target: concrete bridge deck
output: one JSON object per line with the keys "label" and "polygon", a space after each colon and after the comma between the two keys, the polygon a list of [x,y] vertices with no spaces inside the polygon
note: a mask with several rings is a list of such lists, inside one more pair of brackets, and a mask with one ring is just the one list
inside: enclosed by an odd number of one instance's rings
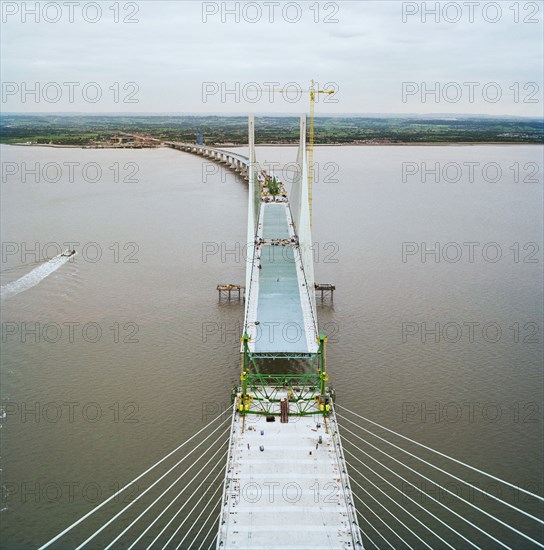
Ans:
{"label": "concrete bridge deck", "polygon": [[[325,424],[322,416],[291,417],[288,423],[280,423],[278,416],[275,422],[267,422],[265,416],[248,416],[245,421],[239,413],[233,415],[229,455],[217,545],[217,549],[258,550],[323,550],[338,549],[347,550],[362,549],[354,508],[339,435],[334,416],[329,416]],[[275,395],[279,398],[288,396],[285,391]],[[252,406],[259,407],[258,401],[254,400]],[[314,401],[309,405],[314,408],[318,405]]]}
{"label": "concrete bridge deck", "polygon": [[127,134],[139,141],[144,142],[149,142],[172,148],[177,150],[196,154],[217,162],[224,164],[233,170],[239,173],[247,180],[249,176],[249,158],[243,155],[219,148],[202,145],[173,141],[167,141],[137,134]]}
{"label": "concrete bridge deck", "polygon": [[279,203],[263,203],[261,207],[253,264],[246,328],[250,338],[249,347],[252,352],[261,353],[284,353],[315,354],[317,350],[317,329],[309,294],[305,277],[298,244],[298,239],[294,228],[288,202]]}

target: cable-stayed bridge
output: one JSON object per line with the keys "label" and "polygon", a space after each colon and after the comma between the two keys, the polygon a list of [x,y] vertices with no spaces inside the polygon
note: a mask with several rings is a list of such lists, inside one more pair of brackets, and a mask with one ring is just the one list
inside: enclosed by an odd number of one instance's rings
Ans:
{"label": "cable-stayed bridge", "polygon": [[[253,116],[249,116],[249,157],[210,147],[172,142],[163,144],[226,164],[246,177],[249,186],[247,243],[246,296],[241,351],[240,379],[233,393],[233,404],[181,444],[40,548],[278,549],[437,548],[519,549],[543,547],[542,496],[433,448],[393,430],[362,413],[345,408],[327,383],[326,338],[319,334],[315,302],[306,146],[306,119],[301,116],[296,176],[289,192],[259,166],[256,156]],[[127,500],[136,484],[140,489]]]}
{"label": "cable-stayed bridge", "polygon": [[[249,118],[249,159],[248,242],[253,244],[246,268],[246,296],[240,384],[236,393],[217,547],[229,549],[270,548],[293,549],[363,548],[347,471],[327,380],[325,347],[327,338],[318,334],[316,314],[305,141],[307,120],[302,116],[300,127],[300,143],[297,160],[298,170],[292,185],[290,202],[284,187],[261,170],[256,158],[254,139],[254,118]],[[267,498],[262,498],[263,490],[267,491]]]}

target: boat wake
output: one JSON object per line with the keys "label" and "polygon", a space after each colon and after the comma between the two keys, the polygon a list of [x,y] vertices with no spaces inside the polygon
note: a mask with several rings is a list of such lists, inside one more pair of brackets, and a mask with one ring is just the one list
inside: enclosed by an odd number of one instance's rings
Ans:
{"label": "boat wake", "polygon": [[17,280],[0,287],[0,298],[3,300],[14,296],[35,286],[70,260],[70,257],[74,255],[73,253],[63,253],[52,258],[34,269],[22,277]]}

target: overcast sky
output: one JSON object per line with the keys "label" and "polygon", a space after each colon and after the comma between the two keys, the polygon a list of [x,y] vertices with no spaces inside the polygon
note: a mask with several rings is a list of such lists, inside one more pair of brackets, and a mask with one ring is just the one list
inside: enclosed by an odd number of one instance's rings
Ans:
{"label": "overcast sky", "polygon": [[[441,2],[438,14],[423,13],[437,2],[363,1],[333,2],[190,2],[176,1],[100,2],[101,15],[93,2],[2,2],[1,65],[3,112],[192,112],[196,113],[301,112],[308,109],[308,97],[296,91],[308,88],[311,78],[336,90],[335,102],[318,104],[317,113],[467,113],[474,114],[543,116],[543,31],[544,5],[542,1],[461,2]],[[289,84],[290,95],[268,93],[271,81],[278,90]],[[39,22],[30,11],[39,3]]]}

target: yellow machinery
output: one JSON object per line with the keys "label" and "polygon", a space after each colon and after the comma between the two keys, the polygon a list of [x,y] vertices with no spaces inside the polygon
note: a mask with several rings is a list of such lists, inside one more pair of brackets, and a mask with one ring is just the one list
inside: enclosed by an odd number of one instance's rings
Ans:
{"label": "yellow machinery", "polygon": [[[310,116],[309,137],[309,141],[307,149],[308,153],[308,197],[310,216],[310,226],[312,226],[312,203],[313,199],[312,190],[314,167],[313,157],[314,153],[314,145],[315,125],[314,121],[315,105],[315,100],[316,94],[323,94],[330,95],[334,93],[334,90],[326,90],[316,89],[314,80],[312,78],[310,89],[308,90],[302,90],[302,93],[309,93],[310,97]],[[272,90],[275,92],[280,93],[289,92],[289,90],[285,90]]]}
{"label": "yellow machinery", "polygon": [[310,228],[312,224],[313,217],[312,212],[312,203],[313,197],[312,193],[313,175],[313,171],[314,165],[313,161],[314,149],[314,121],[315,99],[315,94],[325,94],[329,95],[335,92],[332,90],[320,90],[315,88],[314,80],[312,80],[309,92],[310,94],[310,122],[309,133],[308,156],[308,196],[310,216]]}

